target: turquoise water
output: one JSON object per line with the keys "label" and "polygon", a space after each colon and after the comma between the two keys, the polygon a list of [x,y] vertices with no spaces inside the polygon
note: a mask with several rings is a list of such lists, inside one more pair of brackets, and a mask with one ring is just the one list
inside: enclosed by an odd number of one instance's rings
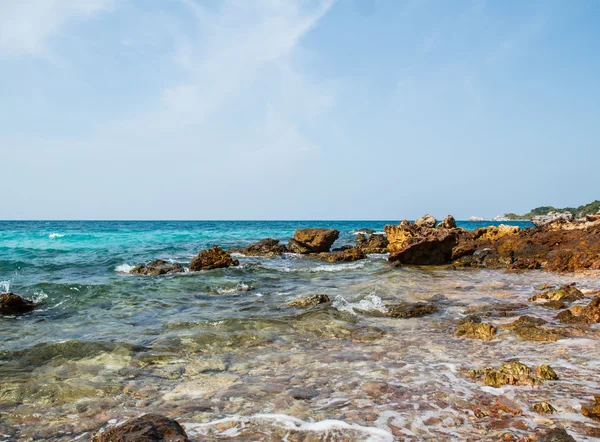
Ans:
{"label": "turquoise water", "polygon": [[[509,337],[486,344],[457,338],[449,331],[469,307],[497,302],[523,302],[543,284],[572,282],[573,276],[534,272],[515,274],[484,270],[476,271],[389,266],[385,255],[374,255],[365,260],[342,264],[331,264],[290,254],[275,258],[239,257],[240,267],[159,277],[129,275],[131,267],[159,258],[187,264],[200,250],[218,244],[225,248],[244,246],[269,236],[286,242],[299,227],[334,227],[342,232],[335,246],[354,243],[356,229],[368,228],[380,232],[389,221],[47,222],[0,222],[0,287],[40,302],[37,310],[25,316],[0,318],[0,440],[87,440],[110,419],[118,421],[147,412],[158,412],[176,417],[197,440],[279,440],[313,434],[317,440],[398,440],[400,432],[411,440],[464,440],[465,436],[489,434],[486,427],[467,419],[472,401],[487,401],[492,396],[461,372],[514,357],[525,358],[529,364],[551,362],[569,373],[569,382],[558,392],[550,387],[510,394],[527,411],[530,401],[551,399],[565,410],[554,419],[573,426],[582,441],[590,434],[572,411],[596,386],[600,356],[595,336],[571,342],[537,343],[517,341]],[[382,316],[386,304],[402,301],[422,301],[438,297],[447,299],[446,307],[433,316],[403,321]],[[306,309],[286,308],[288,301],[318,293],[329,294],[333,304]],[[581,289],[600,289],[596,276],[577,276]],[[532,303],[525,312],[550,319],[553,313]],[[388,384],[387,394],[372,395],[368,382]],[[459,226],[471,229],[496,223],[459,222]],[[525,410],[531,428],[541,425]],[[526,430],[512,429],[518,434],[527,434]],[[298,389],[306,390],[296,399]]]}

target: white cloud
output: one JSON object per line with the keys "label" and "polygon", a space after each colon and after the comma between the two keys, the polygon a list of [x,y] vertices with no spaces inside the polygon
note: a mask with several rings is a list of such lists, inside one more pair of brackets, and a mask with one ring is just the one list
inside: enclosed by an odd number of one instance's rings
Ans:
{"label": "white cloud", "polygon": [[108,9],[112,4],[114,0],[6,0],[0,3],[0,54],[12,56],[25,54],[33,56],[49,57],[50,53],[48,42],[51,38],[57,35],[62,28],[74,21],[87,18],[98,12]]}

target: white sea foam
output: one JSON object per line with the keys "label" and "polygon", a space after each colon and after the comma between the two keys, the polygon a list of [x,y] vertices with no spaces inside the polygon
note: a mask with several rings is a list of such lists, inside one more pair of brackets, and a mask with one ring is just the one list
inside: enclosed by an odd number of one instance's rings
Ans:
{"label": "white sea foam", "polygon": [[33,302],[37,304],[48,298],[48,295],[42,291],[36,291],[38,292],[34,292],[34,294],[32,298],[31,299]]}
{"label": "white sea foam", "polygon": [[356,310],[364,312],[376,312],[385,313],[387,312],[387,308],[381,298],[373,294],[370,294],[358,302],[349,302],[338,294],[332,303],[333,307],[340,311],[356,314]]}
{"label": "white sea foam", "polygon": [[241,282],[242,283],[238,283],[235,287],[223,288],[217,288],[217,293],[222,294],[229,293],[233,293],[243,291],[250,291],[254,289],[255,288],[245,283]]}
{"label": "white sea foam", "polygon": [[244,254],[237,252],[234,252],[230,253],[231,257],[240,258],[244,258],[245,256]]}
{"label": "white sea foam", "polygon": [[65,234],[57,233],[51,233],[49,236],[50,239],[61,238],[65,236]]}
{"label": "white sea foam", "polygon": [[2,293],[6,293],[10,292],[10,281],[6,280],[4,281],[0,281],[0,292]]}
{"label": "white sea foam", "polygon": [[217,425],[227,423],[233,423],[238,425],[222,431],[218,434],[229,437],[235,437],[239,435],[241,430],[245,429],[251,423],[261,423],[261,430],[264,431],[264,425],[270,425],[292,431],[298,431],[315,433],[319,433],[325,435],[334,435],[340,432],[350,432],[360,434],[361,440],[367,442],[391,442],[395,439],[390,432],[380,428],[363,426],[356,424],[350,424],[344,421],[331,419],[313,422],[307,422],[292,416],[281,414],[257,414],[249,417],[236,416],[205,423],[195,423],[183,424],[188,434],[196,436],[207,435],[211,429]]}
{"label": "white sea foam", "polygon": [[311,272],[335,272],[355,269],[359,269],[364,267],[364,262],[356,262],[352,263],[337,264],[327,265],[321,265],[314,268],[310,269]]}
{"label": "white sea foam", "polygon": [[125,263],[120,265],[115,268],[115,271],[119,273],[130,273],[132,269],[135,267],[128,264]]}

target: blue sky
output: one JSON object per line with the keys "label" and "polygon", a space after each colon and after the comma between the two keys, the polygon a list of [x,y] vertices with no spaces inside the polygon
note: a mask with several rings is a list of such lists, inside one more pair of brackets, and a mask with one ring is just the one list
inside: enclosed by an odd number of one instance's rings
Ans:
{"label": "blue sky", "polygon": [[411,219],[429,211],[440,218],[451,212],[458,218],[525,211],[540,205],[578,205],[600,198],[600,2],[593,0],[566,1],[290,0],[0,0],[0,155],[4,185],[0,219]]}

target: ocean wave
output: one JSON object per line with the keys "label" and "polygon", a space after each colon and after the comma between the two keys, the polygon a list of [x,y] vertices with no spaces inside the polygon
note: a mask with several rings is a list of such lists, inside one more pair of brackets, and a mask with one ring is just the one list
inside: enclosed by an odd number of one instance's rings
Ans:
{"label": "ocean wave", "polygon": [[67,234],[55,233],[51,233],[49,236],[50,239],[61,238],[65,236]]}
{"label": "ocean wave", "polygon": [[126,264],[122,264],[116,267],[115,270],[118,273],[131,273],[131,271],[135,267],[128,264],[124,263]]}
{"label": "ocean wave", "polygon": [[220,294],[234,293],[242,291],[243,292],[250,291],[254,289],[254,287],[244,283],[239,283],[234,287],[222,288],[218,288],[217,287],[216,292]]}
{"label": "ocean wave", "polygon": [[10,292],[10,281],[6,280],[4,281],[0,281],[0,293],[6,293]]}
{"label": "ocean wave", "polygon": [[[255,426],[263,432],[266,426],[270,426],[295,432],[304,432],[312,434],[322,434],[327,441],[332,437],[347,439],[343,435],[352,436],[358,436],[361,440],[371,442],[391,442],[395,439],[391,433],[383,429],[375,427],[368,427],[349,423],[339,420],[330,419],[313,422],[307,422],[293,416],[282,414],[257,414],[252,416],[235,416],[204,423],[187,423],[182,424],[190,435],[196,436],[207,435],[216,433],[229,438],[243,435],[251,426]],[[227,429],[220,431],[219,428],[223,424],[232,424],[223,426]]]}
{"label": "ocean wave", "polygon": [[387,312],[387,308],[381,298],[373,294],[369,294],[363,299],[357,302],[349,302],[341,296],[337,295],[331,305],[339,311],[348,312],[346,313],[356,314],[356,311],[363,312],[374,312],[385,313]]}
{"label": "ocean wave", "polygon": [[37,304],[41,303],[43,301],[48,298],[48,295],[44,292],[40,290],[41,291],[34,292],[33,296],[31,298],[32,301]]}
{"label": "ocean wave", "polygon": [[309,269],[310,272],[336,272],[364,268],[365,264],[364,262],[356,262],[352,263],[337,264],[327,265],[322,265]]}

